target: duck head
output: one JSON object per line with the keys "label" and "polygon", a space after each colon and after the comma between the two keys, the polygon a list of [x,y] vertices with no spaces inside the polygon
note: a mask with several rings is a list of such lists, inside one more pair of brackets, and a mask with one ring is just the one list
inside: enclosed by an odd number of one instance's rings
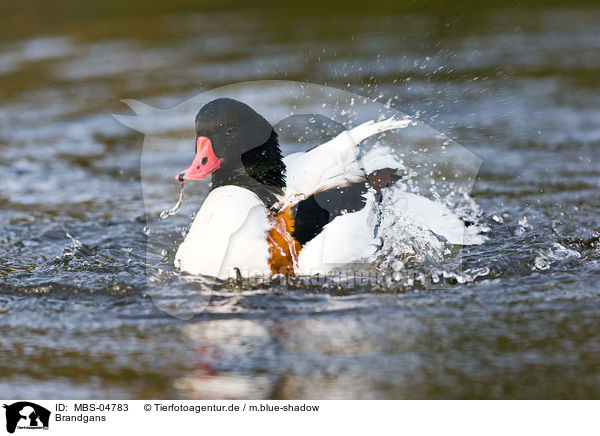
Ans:
{"label": "duck head", "polygon": [[220,98],[208,103],[200,109],[195,120],[196,139],[195,144],[195,157],[189,167],[176,175],[175,179],[181,182],[189,180],[201,180],[212,174],[212,189],[226,185],[236,185],[252,190],[269,206],[276,201],[276,195],[281,195],[285,184],[285,169],[277,136],[270,123],[248,105],[234,99]]}

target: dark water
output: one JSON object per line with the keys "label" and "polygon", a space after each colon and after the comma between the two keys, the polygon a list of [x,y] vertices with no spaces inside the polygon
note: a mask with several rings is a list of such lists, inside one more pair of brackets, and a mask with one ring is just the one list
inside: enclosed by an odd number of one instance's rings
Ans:
{"label": "dark water", "polygon": [[[471,11],[357,11],[312,13],[266,10],[189,11],[190,7],[133,9],[109,1],[88,10],[66,1],[25,5],[10,1],[3,6],[0,51],[0,397],[57,398],[597,398],[600,389],[600,10],[587,8],[568,9],[512,8]],[[405,287],[386,292],[370,289],[304,288],[261,286],[245,289],[219,288],[208,310],[186,322],[171,317],[155,307],[146,284],[146,220],[140,180],[140,158],[143,136],[119,124],[110,113],[129,113],[119,99],[136,99],[166,109],[209,88],[254,79],[301,80],[341,88],[384,101],[444,133],[483,159],[472,195],[485,213],[480,222],[490,227],[488,242],[462,250],[463,265],[472,274],[439,290]],[[166,304],[183,305],[186,296],[166,289]]]}

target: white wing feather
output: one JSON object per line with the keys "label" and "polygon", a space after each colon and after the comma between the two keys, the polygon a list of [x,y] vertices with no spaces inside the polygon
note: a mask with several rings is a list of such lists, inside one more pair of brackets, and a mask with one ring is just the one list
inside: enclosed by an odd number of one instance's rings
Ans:
{"label": "white wing feather", "polygon": [[380,122],[368,121],[350,130],[345,131],[329,141],[307,152],[301,152],[288,155],[284,159],[287,169],[287,186],[281,205],[292,204],[302,198],[316,192],[364,180],[365,174],[364,169],[360,168],[357,159],[360,142],[374,135],[393,129],[406,127],[410,121],[391,118]]}

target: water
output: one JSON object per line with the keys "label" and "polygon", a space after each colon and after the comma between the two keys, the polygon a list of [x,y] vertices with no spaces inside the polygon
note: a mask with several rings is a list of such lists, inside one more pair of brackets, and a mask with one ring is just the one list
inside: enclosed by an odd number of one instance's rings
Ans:
{"label": "water", "polygon": [[[489,9],[460,13],[438,10],[364,14],[351,6],[343,16],[332,10],[305,17],[294,11],[230,9],[200,13],[177,7],[133,10],[107,1],[114,9],[82,10],[66,1],[51,9],[40,1],[35,12],[11,1],[4,5],[0,61],[0,397],[57,398],[597,398],[600,393],[600,216],[600,91],[600,9]],[[163,234],[165,259],[146,259],[146,242],[153,232],[143,207],[149,202],[159,212],[175,205],[179,189],[175,180],[164,205],[151,192],[142,194],[140,179],[142,135],[118,123],[110,113],[130,113],[119,99],[136,99],[166,109],[209,88],[254,79],[298,80],[324,84],[378,99],[446,134],[483,160],[472,195],[484,213],[478,220],[489,229],[487,242],[461,250],[463,269],[459,274],[452,255],[434,265],[448,285],[434,290],[415,284],[390,289],[265,285],[243,287],[218,286],[206,311],[185,322],[159,311],[149,296],[146,262],[170,263],[173,242],[182,234]],[[189,186],[183,210],[166,220],[182,228],[190,219],[187,207],[199,205],[205,190]],[[175,284],[163,283],[162,303],[174,308],[188,305],[190,296]],[[164,141],[181,142],[186,127],[166,118],[163,123],[175,123]]]}

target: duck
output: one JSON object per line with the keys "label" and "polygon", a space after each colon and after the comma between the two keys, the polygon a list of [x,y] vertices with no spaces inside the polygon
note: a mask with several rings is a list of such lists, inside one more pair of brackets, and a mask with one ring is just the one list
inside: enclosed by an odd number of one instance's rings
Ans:
{"label": "duck", "polygon": [[[385,247],[385,240],[382,209],[386,200],[385,191],[391,189],[403,176],[402,164],[386,147],[371,151],[371,159],[360,160],[362,141],[377,134],[406,126],[406,120],[391,118],[379,121],[369,121],[341,132],[331,139],[313,148],[283,156],[276,131],[267,120],[247,104],[231,98],[219,98],[204,104],[195,117],[195,155],[189,167],[174,176],[180,183],[211,178],[210,190],[175,255],[175,268],[186,273],[222,279],[259,276],[265,277],[327,274],[330,270],[371,258]],[[415,208],[415,214],[443,217],[426,226],[428,231],[437,232],[453,243],[463,243],[465,224],[442,205],[405,191],[394,207]]]}

